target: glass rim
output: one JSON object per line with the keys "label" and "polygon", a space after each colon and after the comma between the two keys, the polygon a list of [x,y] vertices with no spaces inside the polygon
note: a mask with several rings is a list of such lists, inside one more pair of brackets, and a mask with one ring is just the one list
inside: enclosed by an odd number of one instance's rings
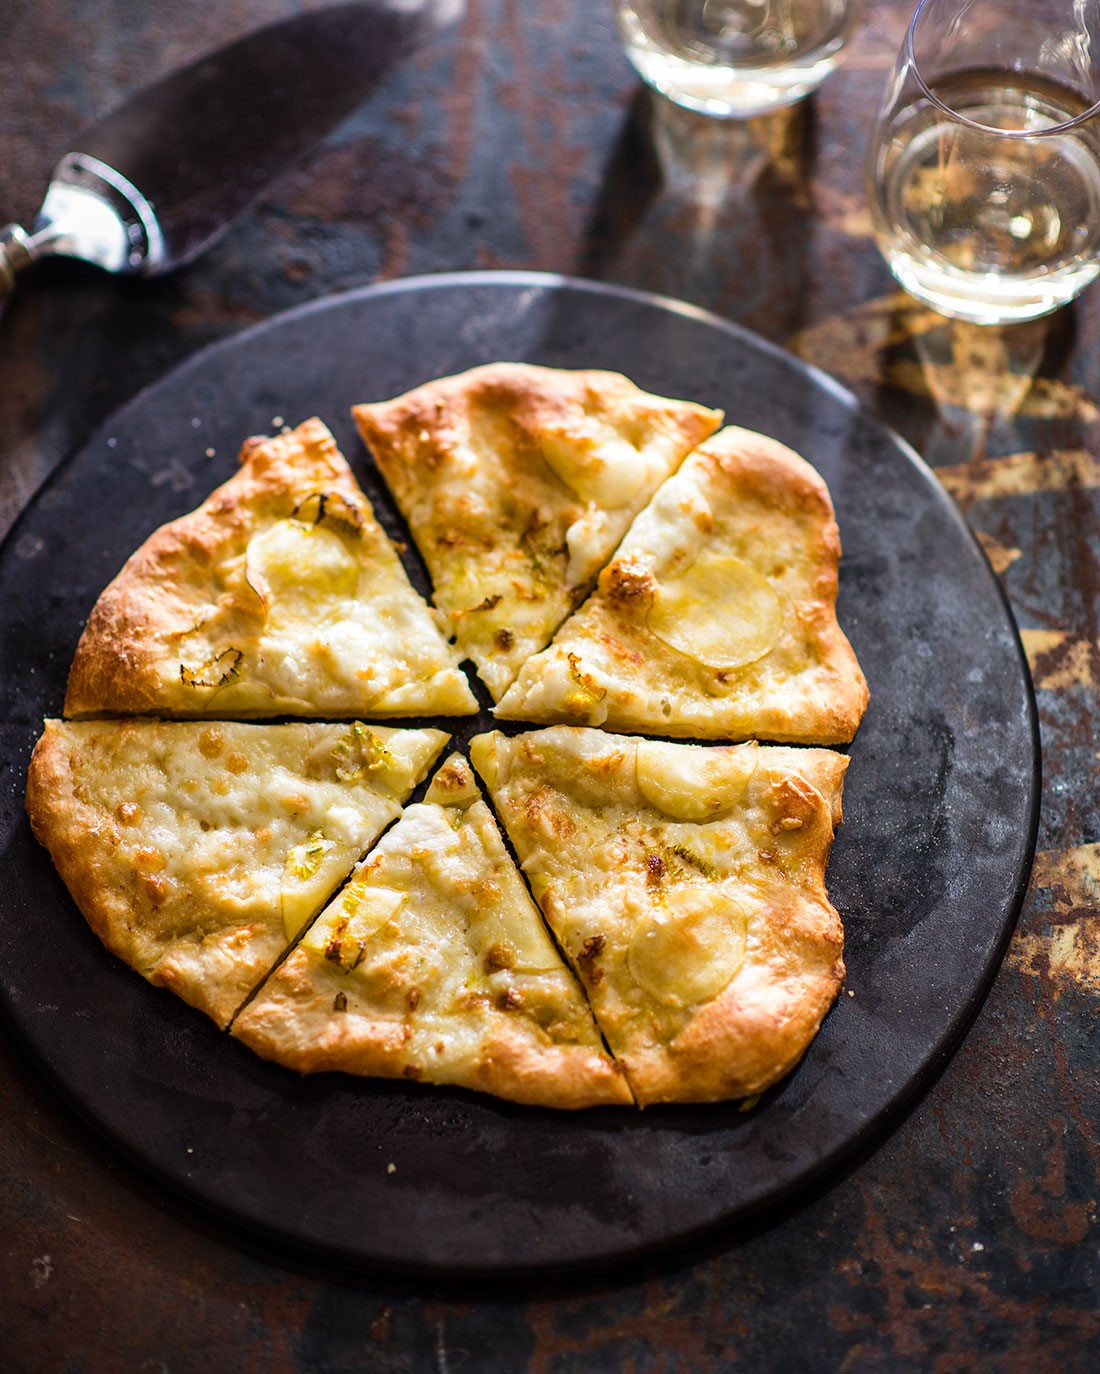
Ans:
{"label": "glass rim", "polygon": [[1078,115],[1068,120],[1039,129],[1005,129],[981,123],[954,109],[937,96],[927,83],[917,60],[914,37],[917,24],[925,7],[932,0],[919,0],[908,26],[906,36],[906,55],[908,63],[924,95],[937,107],[956,121],[978,131],[1012,139],[1029,139],[1044,138],[1064,133],[1077,128],[1100,112],[1100,98]]}

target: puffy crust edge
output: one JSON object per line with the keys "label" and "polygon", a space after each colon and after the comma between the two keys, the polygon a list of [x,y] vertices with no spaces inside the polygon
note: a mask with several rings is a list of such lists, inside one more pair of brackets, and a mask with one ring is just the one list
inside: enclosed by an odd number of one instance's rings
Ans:
{"label": "puffy crust edge", "polygon": [[608,1056],[580,1045],[542,1044],[505,1021],[507,1013],[497,1014],[475,1062],[441,1060],[438,1072],[413,1064],[408,1053],[412,1029],[404,1022],[360,1014],[350,1008],[343,1013],[333,1013],[333,997],[342,984],[337,974],[317,979],[311,958],[297,950],[284,962],[233,1024],[232,1034],[257,1053],[300,1073],[339,1071],[355,1075],[440,1083],[482,1091],[521,1104],[575,1110],[601,1105],[630,1104],[633,1100],[621,1070]]}
{"label": "puffy crust edge", "polygon": [[[835,827],[841,822],[843,784],[849,764],[848,756],[826,749],[761,745],[769,772],[791,770],[818,793],[823,807],[805,842],[806,864],[802,886],[773,884],[768,891],[768,957],[765,963],[746,966],[720,994],[691,1013],[669,1042],[649,1043],[638,1037],[615,1051],[639,1107],[661,1104],[714,1102],[754,1096],[786,1076],[806,1052],[839,993],[845,977],[842,922],[826,893],[824,875]],[[540,748],[559,752],[558,764],[567,771],[571,760],[600,774],[618,745],[636,741],[599,731],[557,726],[512,738],[493,731],[471,741],[471,757],[499,807],[511,781],[524,773],[521,756],[537,766]],[[577,970],[599,1024],[602,1016],[582,970]],[[522,857],[526,851],[521,833],[513,831],[512,838]],[[519,813],[505,801],[504,818]]]}
{"label": "puffy crust edge", "polygon": [[698,456],[735,496],[749,491],[779,510],[809,515],[814,522],[813,539],[816,557],[812,588],[814,615],[802,624],[836,681],[831,684],[830,707],[817,740],[799,733],[798,742],[830,744],[851,742],[869,704],[869,689],[862,669],[836,614],[842,544],[832,499],[824,478],[803,456],[771,437],[729,425],[699,446]]}
{"label": "puffy crust edge", "polygon": [[[692,402],[663,397],[645,391],[620,373],[597,370],[563,370],[525,363],[501,362],[482,365],[456,375],[432,380],[390,400],[355,405],[352,412],[361,433],[398,498],[418,486],[418,477],[400,441],[411,432],[426,428],[433,437],[466,419],[477,403],[506,414],[523,430],[533,435],[554,419],[568,415],[592,397],[607,411],[641,405],[679,417],[686,429],[697,430],[697,443],[714,432],[721,420],[721,413]],[[416,449],[423,466],[432,466],[428,449]]]}
{"label": "puffy crust edge", "polygon": [[[88,842],[87,836],[103,819],[79,800],[62,722],[48,719],[33,751],[28,772],[25,803],[33,834],[49,853],[78,910],[104,946],[152,984],[165,987],[211,1017],[223,1030],[245,997],[277,960],[286,944],[280,933],[260,924],[234,926],[201,938],[202,959],[196,958],[201,944],[178,937],[165,943],[141,935],[140,891],[115,884],[98,859],[102,846]],[[73,806],[57,806],[58,796],[73,796]],[[210,974],[213,962],[222,966],[218,975]]]}
{"label": "puffy crust edge", "polygon": [[[715,484],[731,504],[747,495],[785,514],[809,517],[814,572],[809,594],[797,610],[798,629],[817,656],[817,667],[803,685],[808,697],[794,713],[774,693],[768,709],[755,712],[753,721],[743,720],[744,711],[726,706],[722,697],[701,696],[695,701],[681,699],[673,713],[666,713],[667,687],[650,687],[645,674],[654,650],[649,635],[641,645],[635,627],[653,578],[643,558],[639,569],[622,562],[634,556],[631,527],[616,558],[603,571],[593,596],[560,627],[551,646],[527,663],[493,712],[499,719],[548,724],[565,721],[615,730],[652,731],[673,736],[724,739],[764,739],[788,743],[834,745],[852,741],[870,701],[867,683],[854,651],[836,616],[841,542],[831,498],[823,478],[802,456],[770,437],[730,425],[700,445],[669,482],[700,485],[705,500],[707,482]],[[584,649],[595,638],[614,656],[618,674],[606,683],[604,673],[585,664]],[[575,705],[561,702],[562,686],[578,675],[583,682],[591,676],[592,702],[581,692]],[[646,520],[648,506],[637,519]]]}
{"label": "puffy crust edge", "polygon": [[127,561],[97,599],[78,643],[68,678],[63,714],[72,718],[108,713],[186,713],[186,704],[165,700],[163,684],[157,672],[163,638],[179,630],[175,583],[186,582],[189,569],[212,565],[234,537],[247,533],[249,512],[268,503],[289,516],[298,494],[320,481],[340,487],[359,500],[362,494],[330,431],[316,416],[287,434],[247,439],[240,452],[240,469],[206,498],[196,509],[156,529]]}
{"label": "puffy crust edge", "polygon": [[99,865],[92,860],[93,850],[83,842],[87,830],[95,823],[89,810],[78,803],[76,808],[57,807],[55,798],[73,793],[73,777],[69,752],[61,733],[60,721],[48,719],[33,750],[28,771],[25,803],[33,834],[49,853],[58,872],[88,924],[106,947],[147,978],[150,964],[137,958],[137,943],[130,937],[132,910],[129,902],[100,877]]}
{"label": "puffy crust edge", "polygon": [[755,969],[747,981],[736,977],[724,992],[700,1009],[668,1044],[619,1056],[640,1106],[676,1102],[713,1102],[757,1095],[787,1075],[807,1051],[844,982],[843,937],[839,915],[823,895],[792,894],[773,908],[776,919],[815,927],[797,940],[817,956],[816,966],[767,983]]}

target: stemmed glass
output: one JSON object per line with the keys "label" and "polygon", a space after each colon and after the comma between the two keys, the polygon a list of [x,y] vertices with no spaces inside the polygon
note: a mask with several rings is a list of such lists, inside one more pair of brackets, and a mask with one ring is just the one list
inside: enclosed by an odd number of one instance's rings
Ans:
{"label": "stemmed glass", "polygon": [[875,124],[868,171],[869,193],[876,239],[895,276],[911,293],[946,315],[983,324],[1004,324],[1037,318],[1069,302],[1100,273],[1100,8],[1099,0],[1059,0],[1057,23],[1035,14],[1033,0],[920,0]]}
{"label": "stemmed glass", "polygon": [[863,0],[615,0],[615,9],[628,57],[644,80],[662,94],[683,107],[720,118],[749,117],[794,103],[811,93],[837,66]]}

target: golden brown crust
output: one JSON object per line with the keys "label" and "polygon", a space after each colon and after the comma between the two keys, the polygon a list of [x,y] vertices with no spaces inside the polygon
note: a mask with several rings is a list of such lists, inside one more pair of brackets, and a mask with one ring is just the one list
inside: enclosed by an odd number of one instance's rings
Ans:
{"label": "golden brown crust", "polygon": [[[315,920],[324,900],[391,818],[443,744],[438,731],[376,731],[419,741],[398,759],[367,725],[248,726],[230,722],[253,715],[374,716],[470,712],[476,705],[452,652],[416,593],[327,429],[315,419],[292,432],[244,444],[240,471],[195,511],[153,533],[95,605],[73,663],[65,710],[79,717],[142,714],[206,719],[48,721],[31,761],[26,802],[32,826],[100,940],[144,976],[199,1007],[261,1054],[303,1073],[330,1070],[458,1085],[527,1104],[574,1109],[605,1103],[710,1101],[755,1094],[790,1071],[812,1038],[844,979],[841,924],[823,885],[848,760],[826,749],[686,746],[561,726],[520,736],[481,735],[471,746],[561,951],[547,935],[466,762],[455,754]],[[648,395],[618,375],[497,363],[355,411],[357,420],[427,559],[439,602],[507,718],[591,723],[655,735],[832,743],[851,739],[867,703],[866,682],[835,617],[839,536],[825,483],[800,457],[764,436],[728,428],[682,459],[721,422],[717,411]],[[345,813],[348,787],[376,792],[332,854],[327,826]],[[531,660],[598,575],[598,588],[546,652]],[[731,638],[730,586],[750,609]],[[286,749],[265,730],[300,732]]]}
{"label": "golden brown crust", "polygon": [[610,556],[635,513],[689,451],[719,425],[721,414],[697,405],[649,395],[618,374],[499,363],[428,383],[391,401],[354,407],[356,422],[407,520],[433,579],[437,604],[450,616],[460,649],[472,659],[496,700],[528,656],[543,647]]}
{"label": "golden brown crust", "polygon": [[[140,869],[135,870],[132,893],[123,893],[106,877],[101,850],[88,844],[87,837],[100,820],[91,801],[78,783],[79,763],[61,721],[47,720],[30,758],[26,794],[26,809],[35,838],[49,851],[60,876],[94,932],[109,949],[139,971],[144,972],[131,932],[141,922],[143,913],[155,907],[158,894],[155,881],[144,878]],[[118,830],[113,826],[103,834],[107,844],[119,843]],[[125,826],[125,811],[117,819]]]}
{"label": "golden brown crust", "polygon": [[426,802],[409,808],[238,1018],[232,1032],[259,1053],[304,1073],[329,1070],[463,1086],[524,1103],[571,1109],[632,1100],[619,1071],[604,1049],[580,988],[543,929],[541,919],[512,864],[467,763],[454,754],[436,776]]}
{"label": "golden brown crust", "polygon": [[402,803],[447,740],[441,732],[376,728],[368,734],[387,748],[386,762],[372,774],[357,776],[359,737],[354,726],[312,723],[272,725],[138,720],[48,722],[32,754],[25,802],[35,836],[47,848],[75,903],[105,946],[152,982],[165,986],[224,1025],[387,822],[398,816]]}
{"label": "golden brown crust", "polygon": [[[729,427],[700,446],[637,519],[587,602],[562,626],[548,650],[528,661],[495,712],[501,719],[567,723],[700,738],[759,739],[812,744],[841,744],[852,740],[869,700],[865,678],[835,615],[841,541],[824,481],[801,457],[767,437]],[[751,609],[742,613],[736,599],[739,584]],[[723,662],[722,631],[728,625],[731,639]]]}
{"label": "golden brown crust", "polygon": [[[134,714],[235,718],[282,714],[330,717],[471,713],[477,705],[432,615],[411,585],[331,434],[318,419],[273,438],[248,440],[241,450],[241,469],[196,510],[160,528],[134,553],[94,606],[76,651],[66,694],[65,715]],[[386,618],[371,616],[370,602],[385,604]]]}
{"label": "golden brown crust", "polygon": [[829,751],[746,745],[726,747],[657,744],[591,730],[558,727],[509,738],[496,733],[475,738],[470,749],[555,937],[581,978],[602,1032],[622,1065],[639,1104],[717,1100],[754,1095],[782,1077],[799,1060],[836,996],[844,977],[841,923],[825,892],[824,875],[847,760]]}
{"label": "golden brown crust", "polygon": [[269,984],[273,995],[250,1004],[234,1022],[233,1035],[261,1056],[303,1074],[335,1071],[356,1075],[461,1086],[523,1104],[573,1111],[601,1105],[631,1105],[632,1096],[613,1059],[595,1049],[584,1050],[511,1032],[508,1026],[484,1025],[478,1059],[459,1066],[447,1060],[445,1040],[438,1038],[419,1059],[411,1057],[407,1022],[356,1012],[352,1003],[338,1011],[338,998],[348,996],[341,973],[321,970],[301,951],[292,953]]}

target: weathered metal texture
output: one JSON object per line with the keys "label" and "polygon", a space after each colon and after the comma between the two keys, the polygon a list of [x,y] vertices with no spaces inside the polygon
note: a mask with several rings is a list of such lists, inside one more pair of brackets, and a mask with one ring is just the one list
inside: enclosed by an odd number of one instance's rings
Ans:
{"label": "weathered metal texture", "polygon": [[[462,27],[400,73],[203,262],[165,282],[124,283],[57,265],[25,284],[0,321],[0,522],[5,528],[37,482],[114,407],[201,345],[286,306],[374,278],[465,267],[532,267],[598,276],[682,296],[747,325],[834,373],[930,458],[983,541],[1017,615],[1035,678],[1043,734],[1044,804],[1034,882],[1006,961],[977,1022],[938,1082],[901,1125],[827,1186],[700,1253],[570,1286],[435,1292],[384,1276],[318,1272],[191,1213],[99,1143],[58,1100],[17,1045],[1,1040],[0,1330],[6,1367],[16,1370],[479,1371],[806,1369],[1094,1369],[1100,1329],[1100,822],[1097,785],[1100,700],[1100,296],[1093,293],[1049,325],[1005,336],[955,329],[898,294],[870,239],[860,167],[872,110],[903,29],[909,5],[871,0],[847,64],[794,119],[756,128],[727,151],[744,173],[703,203],[662,181],[653,149],[679,139],[681,122],[657,122],[622,58],[608,13],[590,0],[471,0]],[[8,7],[0,96],[0,203],[10,219],[32,215],[50,167],[84,120],[148,77],[251,27],[305,8],[288,0],[136,6],[116,0],[43,0]]]}

